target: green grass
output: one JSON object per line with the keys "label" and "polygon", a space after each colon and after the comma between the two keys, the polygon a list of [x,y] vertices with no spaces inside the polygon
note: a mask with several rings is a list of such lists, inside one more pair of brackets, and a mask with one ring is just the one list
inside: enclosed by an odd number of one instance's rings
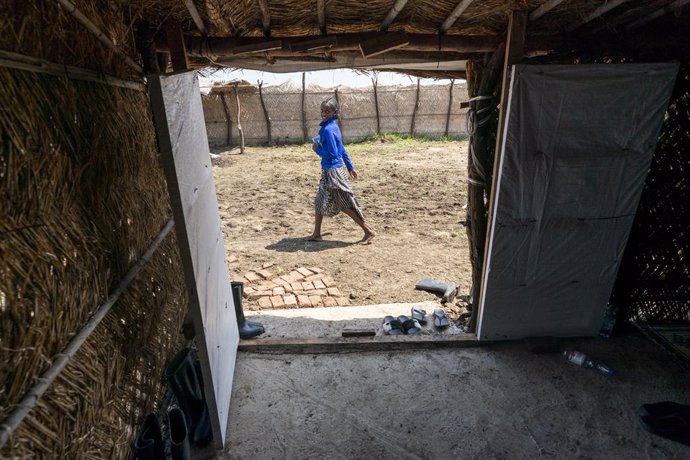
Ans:
{"label": "green grass", "polygon": [[462,141],[467,139],[466,135],[458,136],[448,136],[434,137],[426,135],[413,135],[405,134],[386,133],[382,134],[372,134],[361,140],[352,142],[346,144],[346,149],[354,153],[367,150],[375,144],[384,143],[388,143],[398,145],[402,147],[410,147],[421,143],[432,142],[441,142]]}

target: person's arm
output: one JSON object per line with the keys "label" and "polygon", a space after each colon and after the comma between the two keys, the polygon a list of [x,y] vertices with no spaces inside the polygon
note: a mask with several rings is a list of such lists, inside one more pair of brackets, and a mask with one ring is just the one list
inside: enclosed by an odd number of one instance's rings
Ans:
{"label": "person's arm", "polygon": [[357,175],[355,171],[354,172],[354,167],[344,146],[342,148],[342,157],[348,171],[355,179]]}

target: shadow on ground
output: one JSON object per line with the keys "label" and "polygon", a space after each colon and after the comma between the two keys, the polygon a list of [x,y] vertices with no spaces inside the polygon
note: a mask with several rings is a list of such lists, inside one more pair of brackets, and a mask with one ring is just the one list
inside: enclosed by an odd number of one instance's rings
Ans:
{"label": "shadow on ground", "polygon": [[348,242],[336,240],[323,240],[318,242],[312,241],[308,241],[303,237],[299,238],[285,238],[275,243],[269,245],[264,248],[281,252],[316,252],[346,247],[356,244],[353,242]]}

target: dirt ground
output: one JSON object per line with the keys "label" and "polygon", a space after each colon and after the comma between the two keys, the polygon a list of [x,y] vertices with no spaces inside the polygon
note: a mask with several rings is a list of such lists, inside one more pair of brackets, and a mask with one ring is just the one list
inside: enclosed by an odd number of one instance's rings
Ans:
{"label": "dirt ground", "polygon": [[[248,147],[242,155],[238,149],[213,152],[221,155],[214,160],[214,174],[229,266],[233,279],[272,263],[271,270],[281,273],[300,267],[319,267],[332,277],[340,291],[355,305],[413,302],[438,299],[434,294],[413,289],[421,278],[430,277],[460,284],[460,294],[467,295],[470,289],[471,271],[465,226],[467,194],[466,187],[467,141],[427,141],[397,140],[392,142],[373,141],[346,146],[360,178],[352,183],[355,195],[364,209],[365,219],[378,233],[371,245],[357,244],[364,232],[345,214],[323,219],[324,242],[309,242],[304,239],[313,231],[314,199],[321,172],[319,158],[308,145],[268,148]],[[459,301],[446,308],[451,315],[461,313],[463,303]],[[246,301],[245,309],[259,309],[255,301]]]}

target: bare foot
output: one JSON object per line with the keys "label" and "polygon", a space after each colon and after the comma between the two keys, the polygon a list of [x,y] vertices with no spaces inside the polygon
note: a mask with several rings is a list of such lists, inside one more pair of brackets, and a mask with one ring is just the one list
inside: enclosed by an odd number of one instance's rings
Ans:
{"label": "bare foot", "polygon": [[377,233],[372,230],[365,233],[364,237],[360,240],[360,244],[364,245],[368,245],[372,243],[372,241],[376,235],[376,234]]}
{"label": "bare foot", "polygon": [[306,241],[312,241],[317,242],[322,241],[322,236],[320,235],[315,235],[313,234],[306,238]]}

